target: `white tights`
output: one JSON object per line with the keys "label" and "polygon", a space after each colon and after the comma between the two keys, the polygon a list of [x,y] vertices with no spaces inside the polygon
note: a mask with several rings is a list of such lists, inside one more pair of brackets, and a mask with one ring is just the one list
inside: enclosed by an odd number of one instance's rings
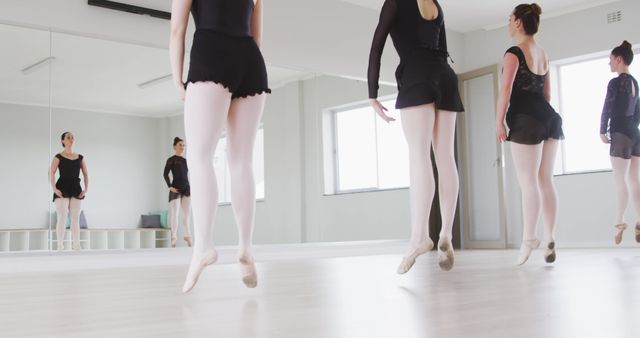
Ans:
{"label": "white tights", "polygon": [[56,230],[57,242],[58,248],[64,248],[65,229],[68,212],[70,215],[70,227],[72,232],[73,248],[80,248],[80,234],[79,219],[82,208],[82,200],[73,198],[56,198],[54,203],[56,208],[57,217]]}
{"label": "white tights", "polygon": [[620,224],[624,223],[624,215],[627,209],[629,198],[629,190],[631,190],[631,195],[637,214],[637,222],[640,222],[640,157],[632,157],[630,160],[617,157],[611,157],[613,172],[618,200],[618,206],[616,216],[616,224]]}
{"label": "white tights", "polygon": [[553,180],[553,169],[559,142],[553,139],[547,139],[540,144],[532,145],[519,144],[512,141],[511,149],[518,179],[522,194],[523,226],[523,241],[536,239],[536,225],[541,211],[545,228],[544,238],[547,243],[553,241],[557,215],[558,201]]}
{"label": "white tights", "polygon": [[180,222],[183,224],[184,230],[184,237],[191,237],[190,230],[191,199],[191,198],[187,196],[183,196],[172,200],[169,204],[170,207],[169,212],[169,217],[171,229],[171,233],[172,239],[177,238],[177,230]]}
{"label": "white tights", "polygon": [[409,149],[410,173],[410,192],[412,229],[411,234],[411,246],[415,246],[428,238],[428,224],[432,202],[435,192],[435,182],[430,153],[432,145],[439,176],[439,196],[442,219],[442,227],[440,235],[452,239],[452,230],[458,196],[459,182],[457,167],[454,156],[454,149],[456,113],[440,110],[436,112],[434,104],[428,104],[400,110],[402,125]]}
{"label": "white tights", "polygon": [[218,202],[218,189],[213,164],[213,157],[222,131],[225,126],[227,131],[228,159],[231,182],[231,200],[238,228],[240,251],[242,255],[251,255],[251,249],[255,210],[255,181],[253,173],[253,150],[258,127],[263,111],[265,100],[264,94],[231,100],[231,94],[223,86],[210,82],[189,83],[185,100],[185,124],[186,140],[188,145],[187,158],[189,166],[194,227],[194,260],[214,251],[213,228]]}

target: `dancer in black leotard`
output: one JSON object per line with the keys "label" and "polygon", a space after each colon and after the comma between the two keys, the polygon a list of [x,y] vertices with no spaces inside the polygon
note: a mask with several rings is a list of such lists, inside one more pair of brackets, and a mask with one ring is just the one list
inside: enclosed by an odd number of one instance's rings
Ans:
{"label": "dancer in black leotard", "polygon": [[[179,223],[179,208],[182,223],[184,228],[184,239],[190,247],[192,244],[190,232],[190,215],[191,211],[190,190],[187,161],[183,156],[185,146],[183,140],[175,136],[173,143],[175,154],[167,160],[164,170],[163,176],[169,189],[169,217],[171,228],[171,246],[176,248],[177,230]],[[173,174],[173,180],[170,180],[169,173]]]}
{"label": "dancer in black leotard", "polygon": [[438,245],[439,266],[444,270],[450,270],[455,262],[451,239],[459,186],[456,163],[454,157],[454,145],[456,112],[462,112],[464,108],[458,90],[457,76],[447,62],[448,53],[443,11],[437,0],[386,0],[382,8],[379,22],[374,36],[369,59],[368,78],[370,103],[379,116],[388,122],[395,120],[385,113],[385,109],[377,99],[381,55],[389,33],[401,61],[396,71],[396,78],[399,91],[395,107],[401,110],[402,127],[409,147],[412,230],[410,244],[397,271],[401,274],[408,272],[418,256],[432,249],[433,244],[427,232],[429,214],[435,190],[435,185],[430,154],[432,144],[439,176],[439,192],[442,220],[442,228]]}
{"label": "dancer in black leotard", "polygon": [[[518,45],[508,49],[504,57],[503,79],[497,107],[497,136],[500,141],[511,141],[511,149],[522,194],[523,224],[523,239],[517,264],[524,264],[528,259],[532,250],[539,246],[540,242],[536,237],[536,224],[541,211],[545,225],[545,261],[549,263],[554,262],[556,258],[554,234],[557,210],[557,199],[553,179],[553,171],[559,140],[563,138],[561,118],[550,105],[550,80],[547,54],[535,41],[534,36],[538,31],[542,9],[536,4],[521,4],[514,9],[509,20],[509,33],[519,41]],[[505,115],[507,124],[510,130],[508,136],[504,125]]]}
{"label": "dancer in black leotard", "polygon": [[638,128],[640,121],[640,101],[638,93],[640,89],[636,80],[630,73],[629,67],[633,61],[634,53],[632,46],[629,42],[625,41],[619,46],[614,48],[610,56],[610,68],[612,72],[618,73],[618,77],[612,79],[609,83],[601,120],[600,130],[601,138],[604,143],[610,143],[610,153],[613,172],[615,179],[618,201],[614,240],[616,244],[621,244],[623,232],[627,227],[624,218],[628,203],[630,190],[637,214],[637,220],[635,228],[636,241],[640,244],[640,132]]}
{"label": "dancer in black leotard", "polygon": [[[255,183],[252,162],[254,144],[265,101],[265,94],[269,91],[265,64],[259,48],[262,32],[262,0],[173,0],[172,4],[170,53],[173,75],[180,95],[185,101],[185,129],[189,150],[187,156],[190,172],[195,238],[193,256],[183,289],[185,293],[193,288],[202,270],[217,260],[217,253],[214,247],[212,228],[215,218],[218,200],[218,189],[212,163],[215,150],[223,128],[226,124],[227,155],[231,178],[231,200],[239,232],[239,260],[243,281],[247,287],[256,287],[257,275],[252,255],[252,238],[255,214]],[[190,11],[193,15],[196,26],[187,81],[183,83],[184,40]]]}
{"label": "dancer in black leotard", "polygon": [[[51,165],[49,175],[53,193],[53,201],[56,207],[57,219],[56,229],[57,243],[57,250],[60,251],[64,250],[65,227],[68,212],[70,216],[73,245],[72,243],[73,250],[80,251],[80,234],[79,219],[82,208],[82,202],[88,190],[89,181],[86,163],[82,155],[74,153],[72,149],[74,138],[73,133],[66,132],[61,135],[61,140],[64,150],[53,158]],[[83,174],[84,191],[82,188],[80,182],[80,170]],[[58,181],[54,180],[58,169],[60,174]]]}

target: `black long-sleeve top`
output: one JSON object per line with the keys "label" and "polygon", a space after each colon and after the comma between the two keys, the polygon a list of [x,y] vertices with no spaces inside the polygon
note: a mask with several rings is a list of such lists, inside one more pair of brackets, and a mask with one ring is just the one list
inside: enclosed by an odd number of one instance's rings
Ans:
{"label": "black long-sleeve top", "polygon": [[394,46],[401,60],[417,49],[430,49],[440,51],[445,59],[448,55],[447,43],[444,20],[444,15],[441,7],[437,0],[433,0],[438,8],[438,17],[433,20],[427,20],[422,17],[416,0],[385,0],[380,16],[379,22],[374,35],[369,58],[368,77],[369,98],[377,98],[378,94],[381,58],[388,35],[391,35]]}
{"label": "black long-sleeve top", "polygon": [[640,102],[638,94],[638,83],[632,75],[623,73],[609,82],[606,98],[601,118],[600,129],[601,134],[617,132],[622,133],[631,138],[639,137],[638,126],[640,122]]}
{"label": "black long-sleeve top", "polygon": [[[167,185],[169,188],[173,187],[181,191],[186,190],[189,186],[188,173],[188,169],[187,162],[185,158],[180,156],[174,155],[167,160],[164,170],[163,176]],[[169,175],[170,171],[173,177],[173,181],[170,180]]]}

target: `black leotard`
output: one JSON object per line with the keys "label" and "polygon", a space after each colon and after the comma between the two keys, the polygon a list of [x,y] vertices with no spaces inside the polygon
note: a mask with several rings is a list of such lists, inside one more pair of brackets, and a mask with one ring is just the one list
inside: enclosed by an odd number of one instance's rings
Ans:
{"label": "black leotard", "polygon": [[191,10],[195,23],[196,29],[206,29],[224,33],[235,36],[251,36],[251,22],[254,6],[253,0],[193,0]]}
{"label": "black leotard", "polygon": [[188,77],[184,87],[187,88],[189,83],[204,82],[212,82],[223,85],[232,93],[232,99],[244,98],[258,94],[270,93],[265,62],[260,50],[251,34],[251,22],[254,10],[254,0],[193,0],[191,11],[195,21],[196,29],[191,50]]}
{"label": "black leotard", "polygon": [[[182,195],[186,196],[190,196],[190,186],[188,176],[188,168],[186,159],[180,156],[174,155],[167,160],[164,170],[163,176],[169,188],[173,187],[178,190],[178,194],[170,192],[169,201],[179,197]],[[173,181],[170,180],[169,175],[170,171],[172,173]]]}
{"label": "black leotard", "polygon": [[638,83],[632,75],[623,73],[609,82],[606,98],[601,118],[600,131],[601,134],[609,133],[611,140],[610,155],[616,157],[620,157],[628,159],[632,156],[640,156],[640,132],[638,129],[640,122],[640,101],[638,93],[639,89]]}
{"label": "black leotard", "polygon": [[506,121],[509,128],[509,134],[507,140],[521,144],[538,144],[548,139],[563,139],[562,119],[545,98],[544,93],[544,88],[548,74],[540,75],[533,73],[528,67],[524,53],[519,47],[515,46],[508,49],[506,53],[514,54],[518,59],[519,64],[515,79],[513,84],[509,107],[506,116]]}
{"label": "black leotard", "polygon": [[[83,156],[79,154],[77,159],[71,160],[58,153],[55,157],[59,159],[58,168],[60,175],[56,183],[56,188],[61,191],[63,198],[71,198],[82,199],[85,197],[79,197],[82,191],[82,188],[80,184],[80,173]],[[53,202],[58,197],[54,192],[53,197]]]}
{"label": "black leotard", "polygon": [[396,107],[401,108],[435,102],[438,109],[450,110],[459,112],[464,110],[459,94],[456,75],[447,63],[448,52],[443,10],[437,0],[433,0],[438,10],[438,16],[433,20],[427,20],[422,17],[416,0],[386,0],[381,11],[380,19],[374,35],[370,53],[368,71],[369,98],[378,98],[380,63],[387,36],[390,35],[401,62],[396,71],[396,76],[399,92]]}

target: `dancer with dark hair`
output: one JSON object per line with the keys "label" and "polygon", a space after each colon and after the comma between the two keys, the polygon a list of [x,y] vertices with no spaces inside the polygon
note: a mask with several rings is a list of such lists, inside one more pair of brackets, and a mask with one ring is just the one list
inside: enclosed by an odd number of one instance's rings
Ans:
{"label": "dancer with dark hair", "polygon": [[[81,248],[80,243],[80,231],[79,220],[82,207],[82,202],[88,190],[89,182],[88,172],[86,162],[83,156],[73,152],[73,145],[75,141],[74,135],[70,132],[64,132],[61,136],[61,143],[64,148],[62,152],[56,154],[52,161],[49,174],[50,182],[53,192],[53,199],[56,209],[57,218],[56,227],[57,248],[58,252],[64,250],[65,227],[68,214],[70,217],[70,226],[72,233],[72,249],[78,252]],[[83,175],[84,191],[82,188],[80,182],[80,171]],[[56,171],[59,171],[59,177],[57,181],[55,179]]]}
{"label": "dancer with dark hair", "polygon": [[[498,100],[496,122],[498,139],[502,142],[511,140],[511,151],[522,195],[523,229],[523,239],[517,261],[518,265],[524,264],[528,259],[532,251],[540,246],[536,233],[536,225],[541,212],[545,224],[544,239],[544,257],[546,262],[551,263],[556,260],[556,252],[554,234],[557,218],[558,201],[553,180],[553,169],[560,138],[564,138],[561,117],[550,104],[550,84],[549,63],[547,55],[543,48],[537,44],[534,37],[538,31],[542,9],[536,3],[518,5],[511,13],[508,26],[510,35],[518,40],[518,45],[508,49],[504,56],[502,85]],[[505,116],[509,131],[508,135],[504,124]]]}
{"label": "dancer with dark hair", "polygon": [[612,50],[609,63],[611,71],[617,73],[618,77],[612,79],[609,83],[600,125],[600,136],[603,142],[610,144],[610,156],[616,188],[618,205],[616,215],[616,221],[614,239],[615,244],[621,244],[623,233],[628,226],[623,218],[628,206],[630,191],[637,215],[635,230],[636,241],[640,244],[640,133],[638,127],[640,123],[640,102],[638,94],[639,89],[637,80],[630,74],[629,67],[633,61],[634,55],[632,45],[625,40],[621,45]]}
{"label": "dancer with dark hair", "polygon": [[385,113],[387,109],[377,100],[381,57],[387,37],[390,34],[401,61],[395,74],[399,90],[395,107],[401,110],[401,120],[404,133],[409,149],[411,216],[411,236],[409,245],[397,270],[400,275],[408,272],[414,264],[417,257],[431,250],[434,246],[427,229],[430,211],[435,192],[435,182],[430,153],[433,147],[439,178],[439,195],[442,219],[442,226],[438,243],[438,259],[440,268],[445,271],[452,270],[454,263],[454,253],[452,243],[452,231],[458,197],[459,183],[458,173],[454,155],[454,143],[457,112],[463,112],[464,108],[459,94],[457,76],[447,62],[448,52],[443,9],[436,0],[385,0],[373,40],[369,59],[368,80],[370,103],[378,115],[387,122],[395,121]]}
{"label": "dancer with dark hair", "polygon": [[[175,137],[173,143],[175,154],[166,161],[163,176],[168,187],[169,191],[169,221],[171,228],[171,243],[172,247],[176,247],[178,225],[181,222],[184,228],[184,239],[190,248],[192,244],[192,239],[190,233],[191,195],[189,182],[187,161],[183,156],[185,148],[184,142],[180,137]],[[171,173],[173,180],[170,180],[169,173]]]}

